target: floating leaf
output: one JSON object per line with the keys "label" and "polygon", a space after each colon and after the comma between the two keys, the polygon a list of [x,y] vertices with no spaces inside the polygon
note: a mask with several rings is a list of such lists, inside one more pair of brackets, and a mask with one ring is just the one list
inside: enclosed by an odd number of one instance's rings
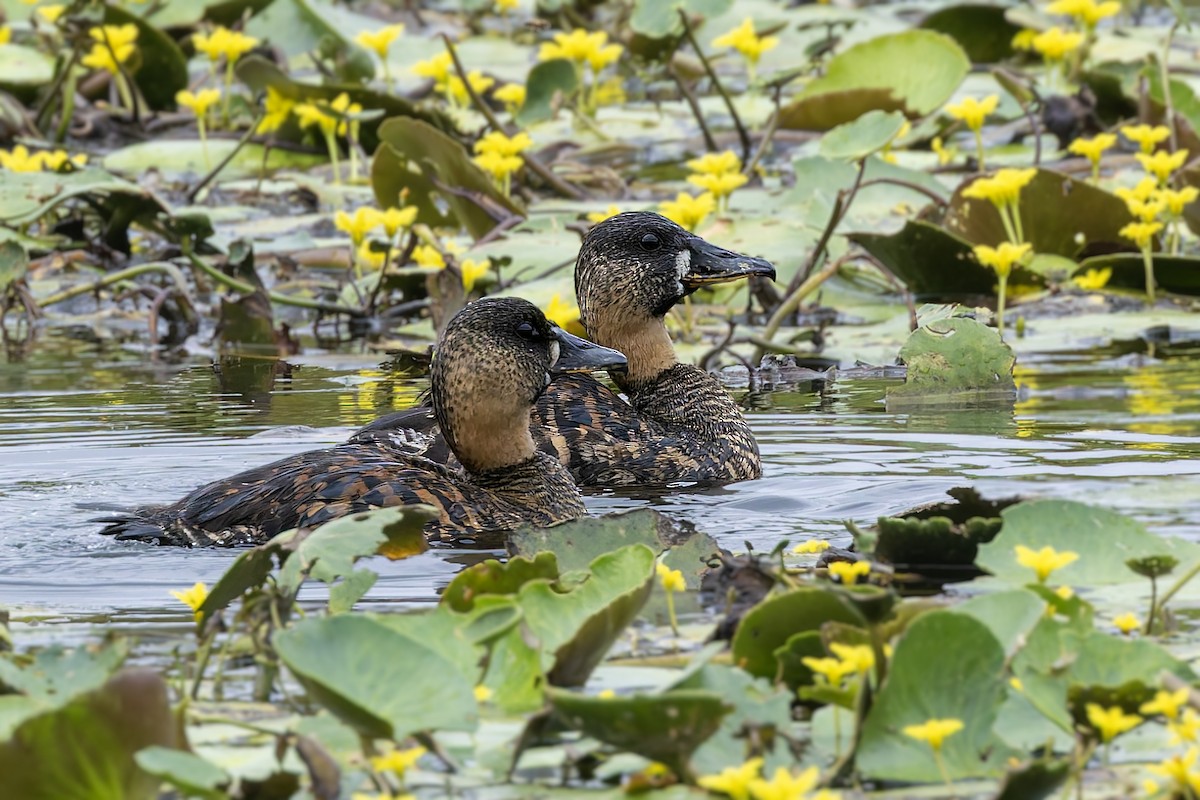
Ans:
{"label": "floating leaf", "polygon": [[966,3],[940,9],[932,13],[921,22],[919,28],[940,32],[954,39],[962,48],[972,63],[981,64],[995,63],[1011,58],[1014,53],[1011,41],[1021,28],[1006,19],[1006,8],[1002,6],[971,3]]}
{"label": "floating leaf", "polygon": [[842,596],[830,589],[803,587],[769,597],[744,615],[732,640],[733,662],[753,675],[775,680],[780,668],[775,653],[795,635],[811,631],[820,631],[822,625],[828,622],[836,622],[866,628],[866,622],[859,612],[851,607]]}
{"label": "floating leaf", "polygon": [[230,781],[229,775],[219,766],[190,752],[155,745],[141,750],[135,754],[135,761],[143,771],[162,780],[189,796],[211,797],[216,798],[224,795],[219,790]]}
{"label": "floating leaf", "polygon": [[554,552],[542,552],[530,558],[517,556],[505,562],[490,559],[470,566],[458,573],[442,593],[440,602],[458,612],[471,611],[477,598],[487,595],[515,595],[526,584],[534,580],[556,580],[559,575],[559,566]]}
{"label": "floating leaf", "polygon": [[955,317],[927,324],[913,332],[900,351],[900,358],[908,367],[905,384],[888,391],[888,400],[901,399],[948,397],[994,393],[1010,398],[1015,390],[1012,374],[1015,358],[1012,351],[995,330],[969,318]]}
{"label": "floating leaf", "polygon": [[[1158,286],[1169,292],[1192,296],[1200,296],[1200,258],[1193,256],[1179,256],[1156,252],[1153,256],[1155,280]],[[1144,262],[1141,254],[1129,253],[1115,253],[1088,258],[1079,263],[1073,274],[1078,276],[1095,269],[1112,269],[1107,286],[1127,288],[1142,291],[1146,285]]]}
{"label": "floating leaf", "polygon": [[553,59],[536,64],[530,71],[526,83],[526,94],[525,99],[514,121],[522,127],[549,119],[553,116],[555,99],[569,97],[578,87],[578,76],[572,64],[564,59]]}
{"label": "floating leaf", "polygon": [[683,33],[683,26],[678,12],[683,11],[691,19],[696,17],[711,18],[724,14],[734,5],[732,0],[636,0],[629,24],[636,33],[652,39],[659,39]]}
{"label": "floating leaf", "polygon": [[54,61],[39,50],[29,47],[10,43],[0,47],[0,88],[6,91],[17,93],[23,97],[37,88],[49,84],[54,75]]}
{"label": "floating leaf", "polygon": [[881,150],[895,139],[905,124],[904,116],[897,112],[886,112],[878,110],[873,110],[852,121],[843,124],[827,132],[820,140],[819,151],[823,157],[837,160],[858,161]]}

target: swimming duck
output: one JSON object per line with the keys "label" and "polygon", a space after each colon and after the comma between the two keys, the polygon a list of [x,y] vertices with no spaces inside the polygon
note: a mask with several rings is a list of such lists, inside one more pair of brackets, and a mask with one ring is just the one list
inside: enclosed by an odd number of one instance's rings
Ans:
{"label": "swimming duck", "polygon": [[[592,228],[583,240],[576,267],[575,284],[582,324],[593,342],[625,352],[628,369],[610,375],[627,400],[588,374],[559,377],[539,399],[533,414],[533,436],[542,450],[559,458],[570,470],[580,487],[661,486],[677,483],[721,484],[761,477],[760,449],[737,405],[714,377],[702,369],[678,361],[664,321],[666,313],[685,297],[703,286],[759,275],[776,277],[771,263],[719,248],[654,212],[631,212],[615,215]],[[398,445],[420,448],[432,460],[447,461],[452,456],[434,429],[434,418],[426,409],[414,409],[384,416],[355,433],[351,441],[391,440]]]}
{"label": "swimming duck", "polygon": [[585,515],[584,503],[570,475],[557,459],[538,450],[531,434],[531,409],[556,374],[577,370],[620,369],[626,362],[620,353],[569,334],[548,321],[536,306],[517,298],[483,299],[467,306],[450,321],[437,346],[431,374],[433,415],[460,468],[454,469],[419,456],[382,438],[302,453],[205,485],[171,506],[138,510],[129,516],[99,520],[110,523],[102,532],[116,537],[187,546],[257,544],[287,529],[318,525],[331,519],[377,507],[422,503],[435,507],[440,515],[425,526],[429,538],[455,542],[476,533],[512,529],[524,524],[544,526]]}

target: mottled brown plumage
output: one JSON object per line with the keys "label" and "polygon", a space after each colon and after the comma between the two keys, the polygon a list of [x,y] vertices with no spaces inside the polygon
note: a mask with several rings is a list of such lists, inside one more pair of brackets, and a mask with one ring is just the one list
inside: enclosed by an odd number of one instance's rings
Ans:
{"label": "mottled brown plumage", "polygon": [[[611,376],[627,400],[588,375],[574,375],[557,379],[535,405],[532,432],[539,449],[558,457],[581,486],[602,487],[646,485],[659,486],[682,482],[720,484],[761,477],[759,448],[739,409],[714,377],[694,366],[679,363],[664,323],[665,314],[678,302],[701,286],[757,275],[775,276],[769,263],[718,248],[655,213],[635,212],[617,215],[597,225],[585,237],[576,266],[575,283],[582,322],[593,342],[625,352],[628,362],[627,372]],[[415,409],[382,417],[356,433],[350,441],[415,442],[432,460],[453,461],[428,410]]]}
{"label": "mottled brown plumage", "polygon": [[586,512],[577,488],[559,460],[537,450],[530,431],[530,408],[551,380],[549,372],[618,367],[625,362],[619,353],[571,336],[549,323],[538,309],[522,299],[484,299],[469,306],[451,320],[438,345],[432,371],[432,412],[463,467],[452,468],[413,454],[412,448],[382,438],[298,454],[204,486],[173,505],[136,511],[131,516],[108,519],[104,534],[184,546],[254,544],[290,528],[316,525],[334,518],[372,508],[418,503],[434,506],[440,515],[425,527],[431,538],[452,542],[486,532],[509,530],[526,523],[542,526],[581,516]]}

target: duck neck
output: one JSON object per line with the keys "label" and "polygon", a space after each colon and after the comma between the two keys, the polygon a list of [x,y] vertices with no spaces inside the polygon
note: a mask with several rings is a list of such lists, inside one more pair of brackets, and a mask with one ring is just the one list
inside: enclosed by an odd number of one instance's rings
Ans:
{"label": "duck neck", "polygon": [[629,365],[626,373],[613,373],[614,381],[623,389],[651,381],[677,363],[677,357],[663,319],[656,317],[648,317],[633,323],[627,322],[619,326],[610,326],[599,323],[588,327],[588,332],[596,343],[623,352]]}
{"label": "duck neck", "polygon": [[440,427],[465,470],[473,474],[490,472],[530,461],[538,453],[530,431],[530,413],[528,408],[518,414],[488,414],[481,408],[471,408],[465,413],[455,406],[434,409]]}

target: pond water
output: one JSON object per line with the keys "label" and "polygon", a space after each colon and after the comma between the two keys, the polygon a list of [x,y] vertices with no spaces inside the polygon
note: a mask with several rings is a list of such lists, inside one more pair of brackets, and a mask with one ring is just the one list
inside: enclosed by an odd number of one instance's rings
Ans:
{"label": "pond water", "polygon": [[[136,346],[59,333],[42,337],[27,355],[10,348],[0,371],[0,604],[23,620],[133,622],[187,620],[167,592],[219,577],[237,552],[161,548],[100,538],[91,519],[107,508],[173,501],[201,483],[301,450],[336,442],[378,414],[411,404],[424,383],[385,368],[373,354],[307,354],[287,372],[259,360],[228,364],[218,372],[202,356],[174,364],[154,359]],[[847,544],[844,519],[870,525],[876,517],[942,498],[949,488],[971,484],[990,497],[1020,494],[1084,500],[1131,514],[1164,533],[1200,539],[1200,350],[1185,347],[1159,358],[1137,352],[1041,356],[1019,371],[1020,395],[1016,406],[888,411],[883,399],[890,380],[842,379],[753,394],[737,389],[763,448],[765,479],[719,489],[676,493],[652,499],[603,495],[588,499],[594,513],[649,505],[695,523],[731,549],[770,548],[781,538],[823,537]],[[481,553],[439,550],[403,562],[371,564],[382,575],[367,599],[377,606],[432,602],[450,576]]]}

